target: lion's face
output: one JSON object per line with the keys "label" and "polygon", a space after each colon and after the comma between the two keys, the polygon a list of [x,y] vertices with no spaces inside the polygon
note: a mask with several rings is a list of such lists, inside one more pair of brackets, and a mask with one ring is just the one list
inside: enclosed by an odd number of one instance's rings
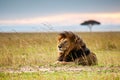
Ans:
{"label": "lion's face", "polygon": [[68,50],[71,45],[71,43],[69,39],[65,38],[61,39],[58,43],[58,52],[64,53],[64,52]]}

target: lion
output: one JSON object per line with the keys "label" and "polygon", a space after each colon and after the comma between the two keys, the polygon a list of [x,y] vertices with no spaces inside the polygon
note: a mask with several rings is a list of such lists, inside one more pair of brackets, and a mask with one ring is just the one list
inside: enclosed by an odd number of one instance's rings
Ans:
{"label": "lion", "polygon": [[99,62],[97,62],[97,58],[96,55],[87,48],[86,45],[82,39],[78,36],[72,32],[67,31],[63,31],[65,32],[60,33],[58,37],[58,45],[57,45],[59,56],[56,63],[58,64],[58,63],[62,64],[66,64],[71,62],[75,62],[76,64],[83,65],[95,65]]}

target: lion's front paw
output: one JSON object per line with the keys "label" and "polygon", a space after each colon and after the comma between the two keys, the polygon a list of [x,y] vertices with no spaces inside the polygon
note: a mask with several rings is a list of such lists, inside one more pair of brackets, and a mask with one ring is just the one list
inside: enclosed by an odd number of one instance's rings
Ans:
{"label": "lion's front paw", "polygon": [[68,63],[64,61],[63,61],[57,61],[53,64],[63,64],[64,65]]}
{"label": "lion's front paw", "polygon": [[59,64],[60,62],[61,61],[57,61],[53,64]]}

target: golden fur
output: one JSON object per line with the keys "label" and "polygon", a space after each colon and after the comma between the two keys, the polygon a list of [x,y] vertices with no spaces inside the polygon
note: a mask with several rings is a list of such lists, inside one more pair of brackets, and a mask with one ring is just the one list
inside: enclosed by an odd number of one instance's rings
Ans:
{"label": "golden fur", "polygon": [[[75,33],[65,31],[65,32],[60,33],[58,37],[58,47],[57,45],[59,54],[59,58],[57,62],[58,63],[62,63],[63,61],[63,64],[68,62],[72,62],[68,59],[67,61],[68,56],[71,54],[71,51],[74,56],[77,51],[77,55],[80,56],[71,61],[77,63],[77,64],[86,65],[92,65],[97,64],[97,59],[95,54],[91,52],[87,52],[88,54],[85,53],[86,49],[87,49],[86,46],[86,45],[81,38],[74,34]],[[84,53],[86,54],[81,56],[81,54],[84,54]]]}

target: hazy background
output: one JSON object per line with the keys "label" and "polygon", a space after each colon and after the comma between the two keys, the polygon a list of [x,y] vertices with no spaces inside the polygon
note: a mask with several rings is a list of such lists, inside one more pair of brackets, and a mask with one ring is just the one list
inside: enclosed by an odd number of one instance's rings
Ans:
{"label": "hazy background", "polygon": [[101,25],[97,25],[93,27],[92,31],[120,31],[120,0],[0,0],[0,32],[37,32],[56,31],[62,31],[66,30],[73,31],[89,31],[89,29],[85,26],[80,26],[80,22],[81,23],[86,20],[92,19],[101,22]]}

